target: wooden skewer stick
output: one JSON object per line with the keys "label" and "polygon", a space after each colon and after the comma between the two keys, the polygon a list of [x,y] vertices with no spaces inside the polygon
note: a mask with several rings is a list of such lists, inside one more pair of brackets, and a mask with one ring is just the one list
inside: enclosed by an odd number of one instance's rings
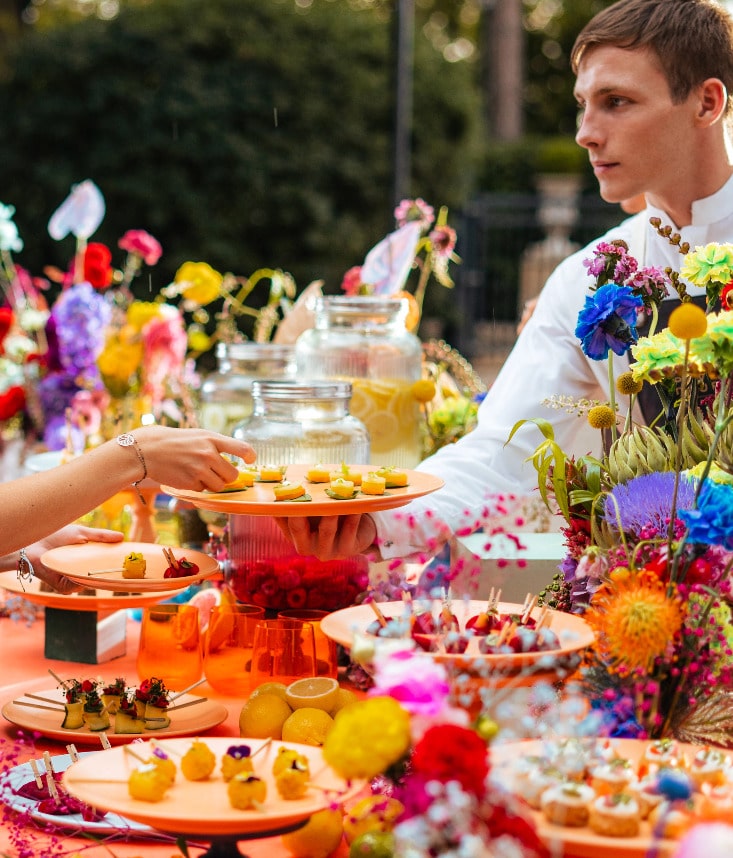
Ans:
{"label": "wooden skewer stick", "polygon": [[69,688],[69,682],[62,679],[51,669],[49,667],[48,671],[51,676],[65,689]]}
{"label": "wooden skewer stick", "polygon": [[178,692],[170,698],[169,702],[173,702],[180,697],[185,694],[189,692],[193,689],[197,687],[206,681],[205,678],[202,678],[187,687],[182,690],[183,691]]}
{"label": "wooden skewer stick", "polygon": [[86,573],[88,577],[95,576],[106,576],[119,575],[124,574],[125,569],[119,568],[112,568],[100,570],[90,571]]}
{"label": "wooden skewer stick", "polygon": [[33,703],[28,702],[18,699],[13,701],[13,704],[19,706],[23,706],[27,708],[33,708],[41,710],[53,711],[59,713],[63,711],[63,709],[56,706],[49,706]]}
{"label": "wooden skewer stick", "polygon": [[64,703],[60,701],[45,697],[40,695],[36,695],[31,693],[25,693],[23,697],[26,697],[53,705],[62,709],[64,709]]}
{"label": "wooden skewer stick", "polygon": [[43,787],[43,782],[40,771],[38,767],[37,761],[34,759],[30,759],[30,764],[34,777],[36,785],[39,789]]}
{"label": "wooden skewer stick", "polygon": [[80,778],[72,775],[68,777],[68,783],[90,783],[125,784],[129,782],[123,779],[103,778],[96,778],[88,777]]}
{"label": "wooden skewer stick", "polygon": [[79,761],[79,755],[75,745],[71,743],[66,746],[68,753],[73,763]]}
{"label": "wooden skewer stick", "polygon": [[386,627],[388,622],[381,610],[378,606],[376,602],[370,601],[369,603],[372,609],[376,616],[379,623],[382,628]]}
{"label": "wooden skewer stick", "polygon": [[129,744],[123,747],[123,753],[133,757],[135,759],[142,763],[146,762],[145,758],[133,751]]}
{"label": "wooden skewer stick", "polygon": [[528,592],[525,597],[525,599],[522,608],[521,614],[523,615],[527,607],[530,603],[532,598],[532,596],[531,592]]}
{"label": "wooden skewer stick", "polygon": [[164,743],[157,739],[151,737],[150,744],[154,749],[158,748],[165,753],[170,756],[175,756],[180,757],[184,756],[182,752],[172,747],[168,744]]}
{"label": "wooden skewer stick", "polygon": [[[204,697],[200,697],[195,699],[172,707],[168,707],[167,712],[176,711],[187,707],[201,703],[206,702],[208,698]],[[155,720],[153,719],[145,719],[148,720]]]}
{"label": "wooden skewer stick", "polygon": [[268,738],[260,747],[250,754],[250,759],[252,758],[264,750],[270,747],[272,742],[272,738]]}

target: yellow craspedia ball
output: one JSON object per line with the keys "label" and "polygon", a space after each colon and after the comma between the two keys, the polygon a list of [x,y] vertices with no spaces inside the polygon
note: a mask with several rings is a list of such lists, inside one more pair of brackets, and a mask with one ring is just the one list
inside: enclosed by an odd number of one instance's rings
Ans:
{"label": "yellow craspedia ball", "polygon": [[412,394],[418,402],[425,403],[430,401],[435,397],[437,388],[435,382],[429,379],[422,379],[413,383],[411,390]]}
{"label": "yellow craspedia ball", "polygon": [[615,423],[615,412],[607,405],[601,405],[592,407],[588,413],[588,423],[595,429],[610,429]]}
{"label": "yellow craspedia ball", "polygon": [[689,340],[702,336],[707,331],[707,317],[703,309],[689,301],[682,304],[671,313],[669,321],[669,329],[672,334],[680,339]]}
{"label": "yellow craspedia ball", "polygon": [[639,393],[643,386],[643,382],[634,378],[633,372],[629,371],[619,375],[616,381],[616,390],[623,395],[635,395]]}

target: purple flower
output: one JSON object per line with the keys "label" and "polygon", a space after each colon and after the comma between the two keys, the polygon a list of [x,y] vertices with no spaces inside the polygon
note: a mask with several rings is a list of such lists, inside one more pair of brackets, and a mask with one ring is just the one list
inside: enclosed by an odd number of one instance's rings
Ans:
{"label": "purple flower", "polygon": [[580,339],[583,352],[593,360],[607,359],[610,349],[619,355],[625,354],[638,337],[636,326],[638,311],[643,305],[642,297],[634,294],[630,287],[610,284],[602,286],[591,295],[585,297],[585,305],[579,314],[575,334]]}
{"label": "purple flower", "polygon": [[97,378],[96,361],[104,346],[106,335],[106,330],[111,318],[111,308],[105,299],[87,281],[73,285],[61,294],[52,311],[58,342],[60,362],[66,368],[77,373],[82,372],[93,378]]}
{"label": "purple flower", "polygon": [[624,242],[612,243],[600,242],[593,252],[593,258],[584,260],[583,264],[596,281],[595,287],[599,288],[608,283],[624,284],[625,280],[636,272],[638,263],[635,258],[628,253],[628,248]]}
{"label": "purple flower", "polygon": [[696,508],[679,511],[679,516],[688,528],[687,542],[713,545],[719,545],[729,551],[733,550],[733,487],[731,486],[706,480],[698,498]]}
{"label": "purple flower", "polygon": [[[675,478],[675,472],[668,471],[641,475],[632,479],[625,483],[616,485],[605,500],[604,518],[614,529],[618,529],[619,519],[623,533],[639,535],[642,531],[652,527],[658,536],[666,533],[671,512]],[[682,478],[679,484],[677,503],[677,510],[690,509],[694,504],[695,484],[693,480]]]}

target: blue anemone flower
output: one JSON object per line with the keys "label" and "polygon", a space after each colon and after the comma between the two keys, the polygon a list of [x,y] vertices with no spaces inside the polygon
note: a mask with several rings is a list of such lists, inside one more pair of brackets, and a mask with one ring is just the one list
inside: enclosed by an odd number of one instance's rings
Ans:
{"label": "blue anemone flower", "polygon": [[636,326],[638,312],[643,305],[643,300],[640,295],[635,295],[631,287],[607,284],[597,289],[592,295],[586,296],[585,303],[579,314],[575,334],[580,339],[583,352],[592,360],[601,360],[607,358],[610,350],[622,356],[638,338]]}
{"label": "blue anemone flower", "polygon": [[733,550],[733,486],[706,480],[698,498],[696,508],[679,512],[679,516],[688,528],[687,542],[711,545],[719,545],[729,551]]}

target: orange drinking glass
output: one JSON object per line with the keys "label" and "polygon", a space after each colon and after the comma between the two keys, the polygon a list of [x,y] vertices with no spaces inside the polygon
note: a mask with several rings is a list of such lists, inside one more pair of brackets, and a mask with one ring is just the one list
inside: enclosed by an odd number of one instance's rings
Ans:
{"label": "orange drinking glass", "polygon": [[236,604],[221,604],[212,609],[204,638],[203,657],[204,674],[210,686],[223,694],[240,697],[247,696],[252,689],[251,678],[252,650],[256,625],[265,615],[265,609],[256,605]]}
{"label": "orange drinking glass", "polygon": [[300,608],[283,610],[278,613],[279,618],[297,620],[310,623],[313,627],[314,631],[316,658],[316,675],[337,678],[338,674],[338,656],[336,642],[326,636],[321,629],[321,621],[329,612],[324,610]]}
{"label": "orange drinking glass", "polygon": [[298,620],[278,619],[260,621],[255,628],[252,656],[252,687],[255,688],[262,683],[274,681],[289,684],[297,679],[316,675],[315,637],[312,624]]}
{"label": "orange drinking glass", "polygon": [[144,608],[143,612],[137,661],[137,670],[140,680],[156,677],[163,680],[170,691],[180,691],[201,679],[203,669],[198,607],[188,604],[163,604]]}

